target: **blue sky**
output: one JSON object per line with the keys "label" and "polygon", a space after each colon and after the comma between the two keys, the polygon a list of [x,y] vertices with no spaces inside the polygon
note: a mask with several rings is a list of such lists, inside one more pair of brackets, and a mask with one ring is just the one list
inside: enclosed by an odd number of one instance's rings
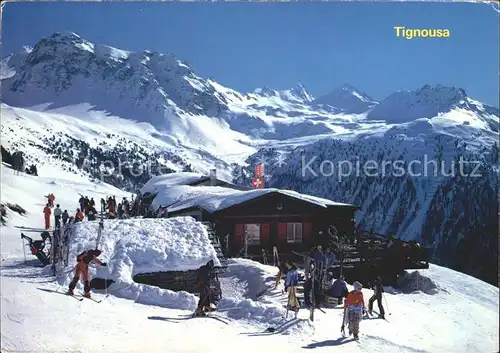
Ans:
{"label": "blue sky", "polygon": [[[72,31],[91,41],[133,51],[144,50],[173,53],[180,59],[187,61],[198,75],[213,78],[224,85],[244,92],[265,86],[276,89],[290,88],[300,81],[314,96],[320,96],[345,83],[349,83],[379,100],[398,89],[415,89],[425,84],[441,84],[459,86],[465,89],[471,97],[498,107],[499,71],[499,16],[490,5],[454,3],[322,3],[138,3],[29,2],[25,3],[7,3],[4,8],[2,28],[3,32],[3,55],[17,50],[23,45],[33,45],[42,37],[57,31]],[[408,40],[396,37],[393,27],[400,25],[413,28],[449,28],[452,36],[447,39],[420,39]]]}

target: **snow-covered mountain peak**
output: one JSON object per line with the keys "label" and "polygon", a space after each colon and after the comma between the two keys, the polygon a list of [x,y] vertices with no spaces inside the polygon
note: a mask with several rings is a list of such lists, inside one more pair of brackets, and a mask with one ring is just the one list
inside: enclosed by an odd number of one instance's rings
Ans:
{"label": "snow-covered mountain peak", "polygon": [[464,89],[455,87],[446,86],[438,84],[434,86],[426,85],[416,90],[411,91],[405,90],[394,92],[378,104],[368,115],[368,119],[379,120],[385,120],[392,123],[402,123],[411,121],[422,118],[431,118],[450,111],[456,108],[474,109],[472,101],[468,98]]}
{"label": "snow-covered mountain peak", "polygon": [[304,102],[310,102],[314,99],[311,94],[307,91],[303,84],[299,83],[296,86],[289,90],[283,91],[288,93],[292,96]]}
{"label": "snow-covered mountain peak", "polygon": [[365,93],[359,90],[353,86],[348,84],[345,84],[335,89],[328,94],[315,99],[312,103],[316,105],[324,105],[336,108],[345,113],[349,113],[356,114],[365,112],[375,106],[377,102]]}
{"label": "snow-covered mountain peak", "polygon": [[264,87],[255,89],[253,93],[262,97],[271,98],[278,98],[288,102],[297,103],[302,103],[302,104],[311,102],[314,98],[306,89],[303,84],[297,83],[295,86],[289,89],[281,90],[275,90],[268,87]]}

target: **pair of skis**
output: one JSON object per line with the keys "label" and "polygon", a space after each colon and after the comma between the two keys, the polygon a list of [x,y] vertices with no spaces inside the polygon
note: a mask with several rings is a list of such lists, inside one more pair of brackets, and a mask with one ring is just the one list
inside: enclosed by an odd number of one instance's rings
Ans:
{"label": "pair of skis", "polygon": [[76,300],[80,301],[80,302],[86,299],[90,300],[96,303],[100,303],[109,296],[107,295],[103,298],[99,300],[96,299],[91,297],[87,297],[83,295],[71,295],[67,293],[60,292],[58,293],[64,294],[75,299]]}

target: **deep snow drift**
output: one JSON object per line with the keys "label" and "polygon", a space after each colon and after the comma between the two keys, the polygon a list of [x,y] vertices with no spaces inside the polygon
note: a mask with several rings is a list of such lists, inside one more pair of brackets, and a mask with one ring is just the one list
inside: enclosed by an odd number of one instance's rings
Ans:
{"label": "deep snow drift", "polygon": [[[108,290],[118,296],[134,300],[139,303],[154,304],[167,307],[194,310],[197,300],[194,295],[184,292],[175,292],[133,282],[133,277],[138,274],[155,272],[195,270],[213,259],[215,266],[220,266],[215,250],[211,244],[205,227],[189,216],[169,219],[147,219],[105,220],[99,247],[102,251],[101,259],[108,263],[107,267],[89,267],[91,276],[114,281]],[[69,266],[61,271],[62,275],[58,276],[58,281],[62,286],[67,287],[73,276],[71,269],[78,254],[84,251],[95,247],[98,231],[98,222],[82,222],[74,225],[69,240]],[[78,287],[84,288],[80,282]]]}

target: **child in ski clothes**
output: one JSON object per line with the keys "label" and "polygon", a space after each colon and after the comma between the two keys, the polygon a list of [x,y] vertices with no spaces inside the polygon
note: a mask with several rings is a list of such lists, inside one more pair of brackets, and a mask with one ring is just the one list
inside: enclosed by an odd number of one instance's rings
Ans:
{"label": "child in ski clothes", "polygon": [[368,306],[368,310],[369,314],[371,314],[373,309],[373,305],[376,299],[379,310],[379,315],[383,320],[385,317],[385,312],[382,303],[382,294],[384,291],[381,278],[378,276],[375,280],[373,288],[374,290],[374,294],[369,300]]}
{"label": "child in ski clothes", "polygon": [[84,282],[84,296],[90,298],[90,284],[88,271],[88,267],[91,262],[93,262],[102,266],[107,266],[106,262],[101,262],[97,257],[101,254],[100,250],[94,249],[96,250],[89,250],[83,252],[77,256],[77,263],[74,276],[69,286],[68,295],[74,295],[74,290],[79,279],[82,278]]}
{"label": "child in ski clothes", "polygon": [[291,264],[290,268],[286,274],[285,285],[285,291],[289,292],[288,299],[288,306],[296,310],[300,309],[300,305],[297,298],[296,291],[296,287],[298,284],[298,274],[297,269],[295,264]]}
{"label": "child in ski clothes", "polygon": [[60,228],[60,223],[62,212],[58,203],[55,209],[54,209],[55,227],[56,228]]}
{"label": "child in ski clothes", "polygon": [[347,296],[344,307],[345,312],[347,315],[349,335],[353,334],[355,339],[359,338],[358,337],[359,331],[359,324],[366,310],[364,299],[362,291],[362,284],[357,281],[353,283],[354,290],[350,292]]}
{"label": "child in ski clothes", "polygon": [[50,217],[52,212],[49,203],[47,203],[43,210],[45,223],[45,229],[49,229],[50,227]]}

